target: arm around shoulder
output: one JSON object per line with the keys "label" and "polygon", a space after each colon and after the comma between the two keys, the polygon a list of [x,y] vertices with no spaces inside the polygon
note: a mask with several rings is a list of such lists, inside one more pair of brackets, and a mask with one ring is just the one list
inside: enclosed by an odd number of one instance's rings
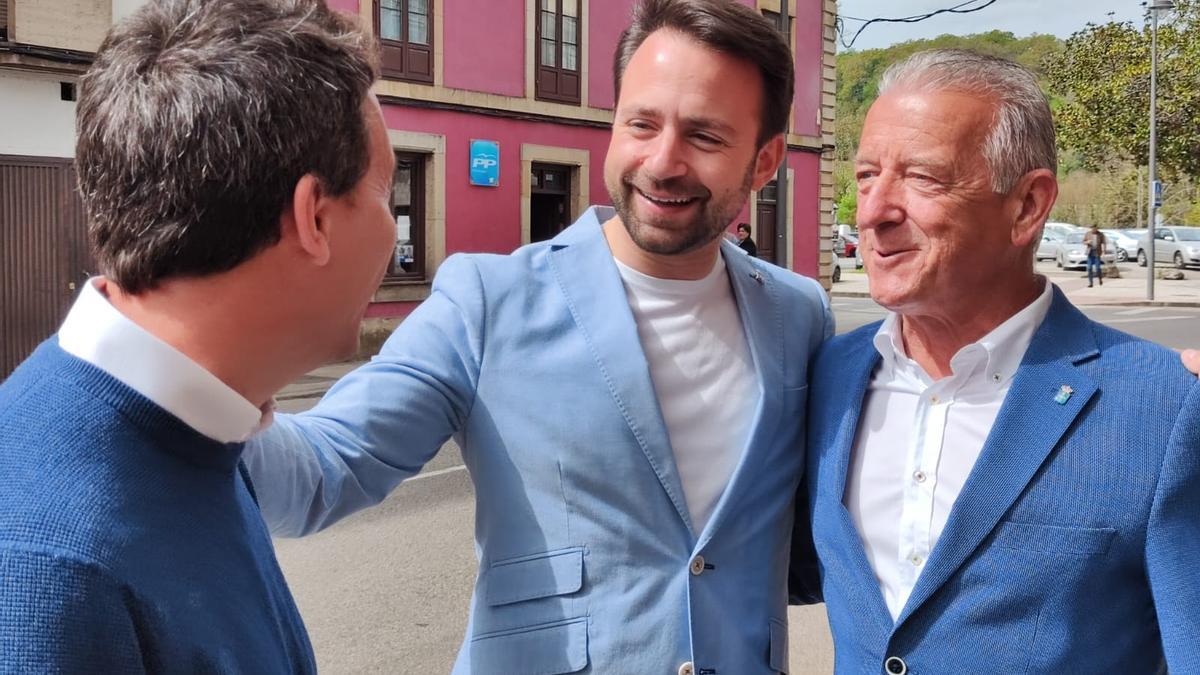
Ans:
{"label": "arm around shoulder", "polygon": [[275,535],[298,536],[317,531],[356,511],[379,503],[403,480],[419,472],[447,440],[464,425],[473,405],[483,346],[483,327],[486,302],[478,268],[469,256],[452,256],[443,263],[434,282],[432,294],[401,323],[374,359],[340,379],[313,410],[297,415],[279,415],[271,428],[248,442],[245,457],[264,516]]}

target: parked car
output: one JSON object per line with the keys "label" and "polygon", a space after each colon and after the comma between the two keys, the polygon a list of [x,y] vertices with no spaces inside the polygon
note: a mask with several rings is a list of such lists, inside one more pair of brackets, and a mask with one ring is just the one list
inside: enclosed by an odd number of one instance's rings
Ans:
{"label": "parked car", "polygon": [[833,252],[833,266],[831,276],[833,283],[839,283],[842,277],[842,270],[843,258],[839,255],[835,249]]}
{"label": "parked car", "polygon": [[[1200,266],[1200,227],[1171,226],[1155,227],[1155,254],[1156,262],[1168,262],[1180,269],[1193,265]],[[1146,234],[1139,239],[1137,256],[1138,264],[1143,267],[1147,265],[1146,244]]]}
{"label": "parked car", "polygon": [[1069,234],[1073,233],[1086,231],[1087,229],[1073,224],[1049,221],[1044,224],[1043,233],[1053,233],[1063,237]]}
{"label": "parked car", "polygon": [[[1065,269],[1086,267],[1087,258],[1087,247],[1084,242],[1085,232],[1077,232],[1068,235],[1064,241],[1060,244],[1057,259],[1058,266]],[[1101,263],[1110,265],[1116,261],[1116,257],[1110,248],[1101,257]]]}
{"label": "parked car", "polygon": [[1035,258],[1037,261],[1048,260],[1056,260],[1058,256],[1059,248],[1065,238],[1066,234],[1061,234],[1055,230],[1044,230],[1042,240],[1035,253]]}
{"label": "parked car", "polygon": [[858,238],[856,234],[850,233],[843,234],[844,245],[844,249],[838,253],[846,259],[855,259],[858,245]]}
{"label": "parked car", "polygon": [[1142,229],[1105,229],[1100,231],[1107,237],[1108,246],[1116,256],[1117,262],[1126,262],[1136,258],[1138,247],[1139,238],[1145,234],[1146,230]]}

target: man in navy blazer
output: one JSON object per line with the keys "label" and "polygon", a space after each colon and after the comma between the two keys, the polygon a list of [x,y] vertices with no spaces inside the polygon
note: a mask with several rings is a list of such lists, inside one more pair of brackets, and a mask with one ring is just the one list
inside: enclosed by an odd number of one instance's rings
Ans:
{"label": "man in navy blazer", "polygon": [[439,268],[431,297],[404,321],[372,362],[343,378],[309,414],[279,417],[267,434],[251,442],[246,456],[265,516],[277,534],[304,535],[378,502],[430,460],[448,438],[455,437],[475,485],[478,576],[455,673],[669,673],[740,675],[787,671],[786,578],[794,499],[803,463],[803,426],[808,360],[833,328],[823,290],[816,283],[750,257],[722,236],[750,193],[770,180],[785,154],[784,135],[792,98],[792,60],[785,40],[759,13],[734,0],[646,0],[621,40],[615,63],[618,100],[604,175],[614,208],[594,207],[555,239],[521,248],[511,255],[454,255]]}
{"label": "man in navy blazer", "polygon": [[814,361],[810,397],[808,503],[839,673],[1117,673],[1200,673],[1200,387],[1173,352],[1090,321],[1033,268],[1033,251],[1057,195],[1054,128],[1049,107],[1032,74],[1010,62],[965,51],[943,50],[918,53],[887,71],[865,122],[855,163],[861,243],[873,298],[891,311],[885,321],[828,341]]}

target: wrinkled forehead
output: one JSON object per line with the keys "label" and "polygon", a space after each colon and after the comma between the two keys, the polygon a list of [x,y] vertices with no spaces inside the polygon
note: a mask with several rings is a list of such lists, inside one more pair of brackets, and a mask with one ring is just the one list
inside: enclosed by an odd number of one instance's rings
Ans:
{"label": "wrinkled forehead", "polygon": [[902,151],[906,154],[935,154],[940,155],[979,154],[995,120],[994,101],[970,92],[955,90],[927,90],[916,88],[899,88],[890,90],[878,98],[871,106],[864,122],[858,155],[864,159],[877,155],[885,155]]}

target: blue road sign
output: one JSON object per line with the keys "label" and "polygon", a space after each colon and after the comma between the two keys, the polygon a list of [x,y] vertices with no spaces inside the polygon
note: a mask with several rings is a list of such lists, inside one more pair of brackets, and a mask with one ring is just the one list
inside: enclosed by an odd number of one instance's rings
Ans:
{"label": "blue road sign", "polygon": [[479,140],[470,140],[470,184],[474,185],[496,187],[499,183],[499,145],[497,141]]}
{"label": "blue road sign", "polygon": [[1162,207],[1163,201],[1163,185],[1162,181],[1156,180],[1153,183],[1153,191],[1154,207],[1158,208]]}

